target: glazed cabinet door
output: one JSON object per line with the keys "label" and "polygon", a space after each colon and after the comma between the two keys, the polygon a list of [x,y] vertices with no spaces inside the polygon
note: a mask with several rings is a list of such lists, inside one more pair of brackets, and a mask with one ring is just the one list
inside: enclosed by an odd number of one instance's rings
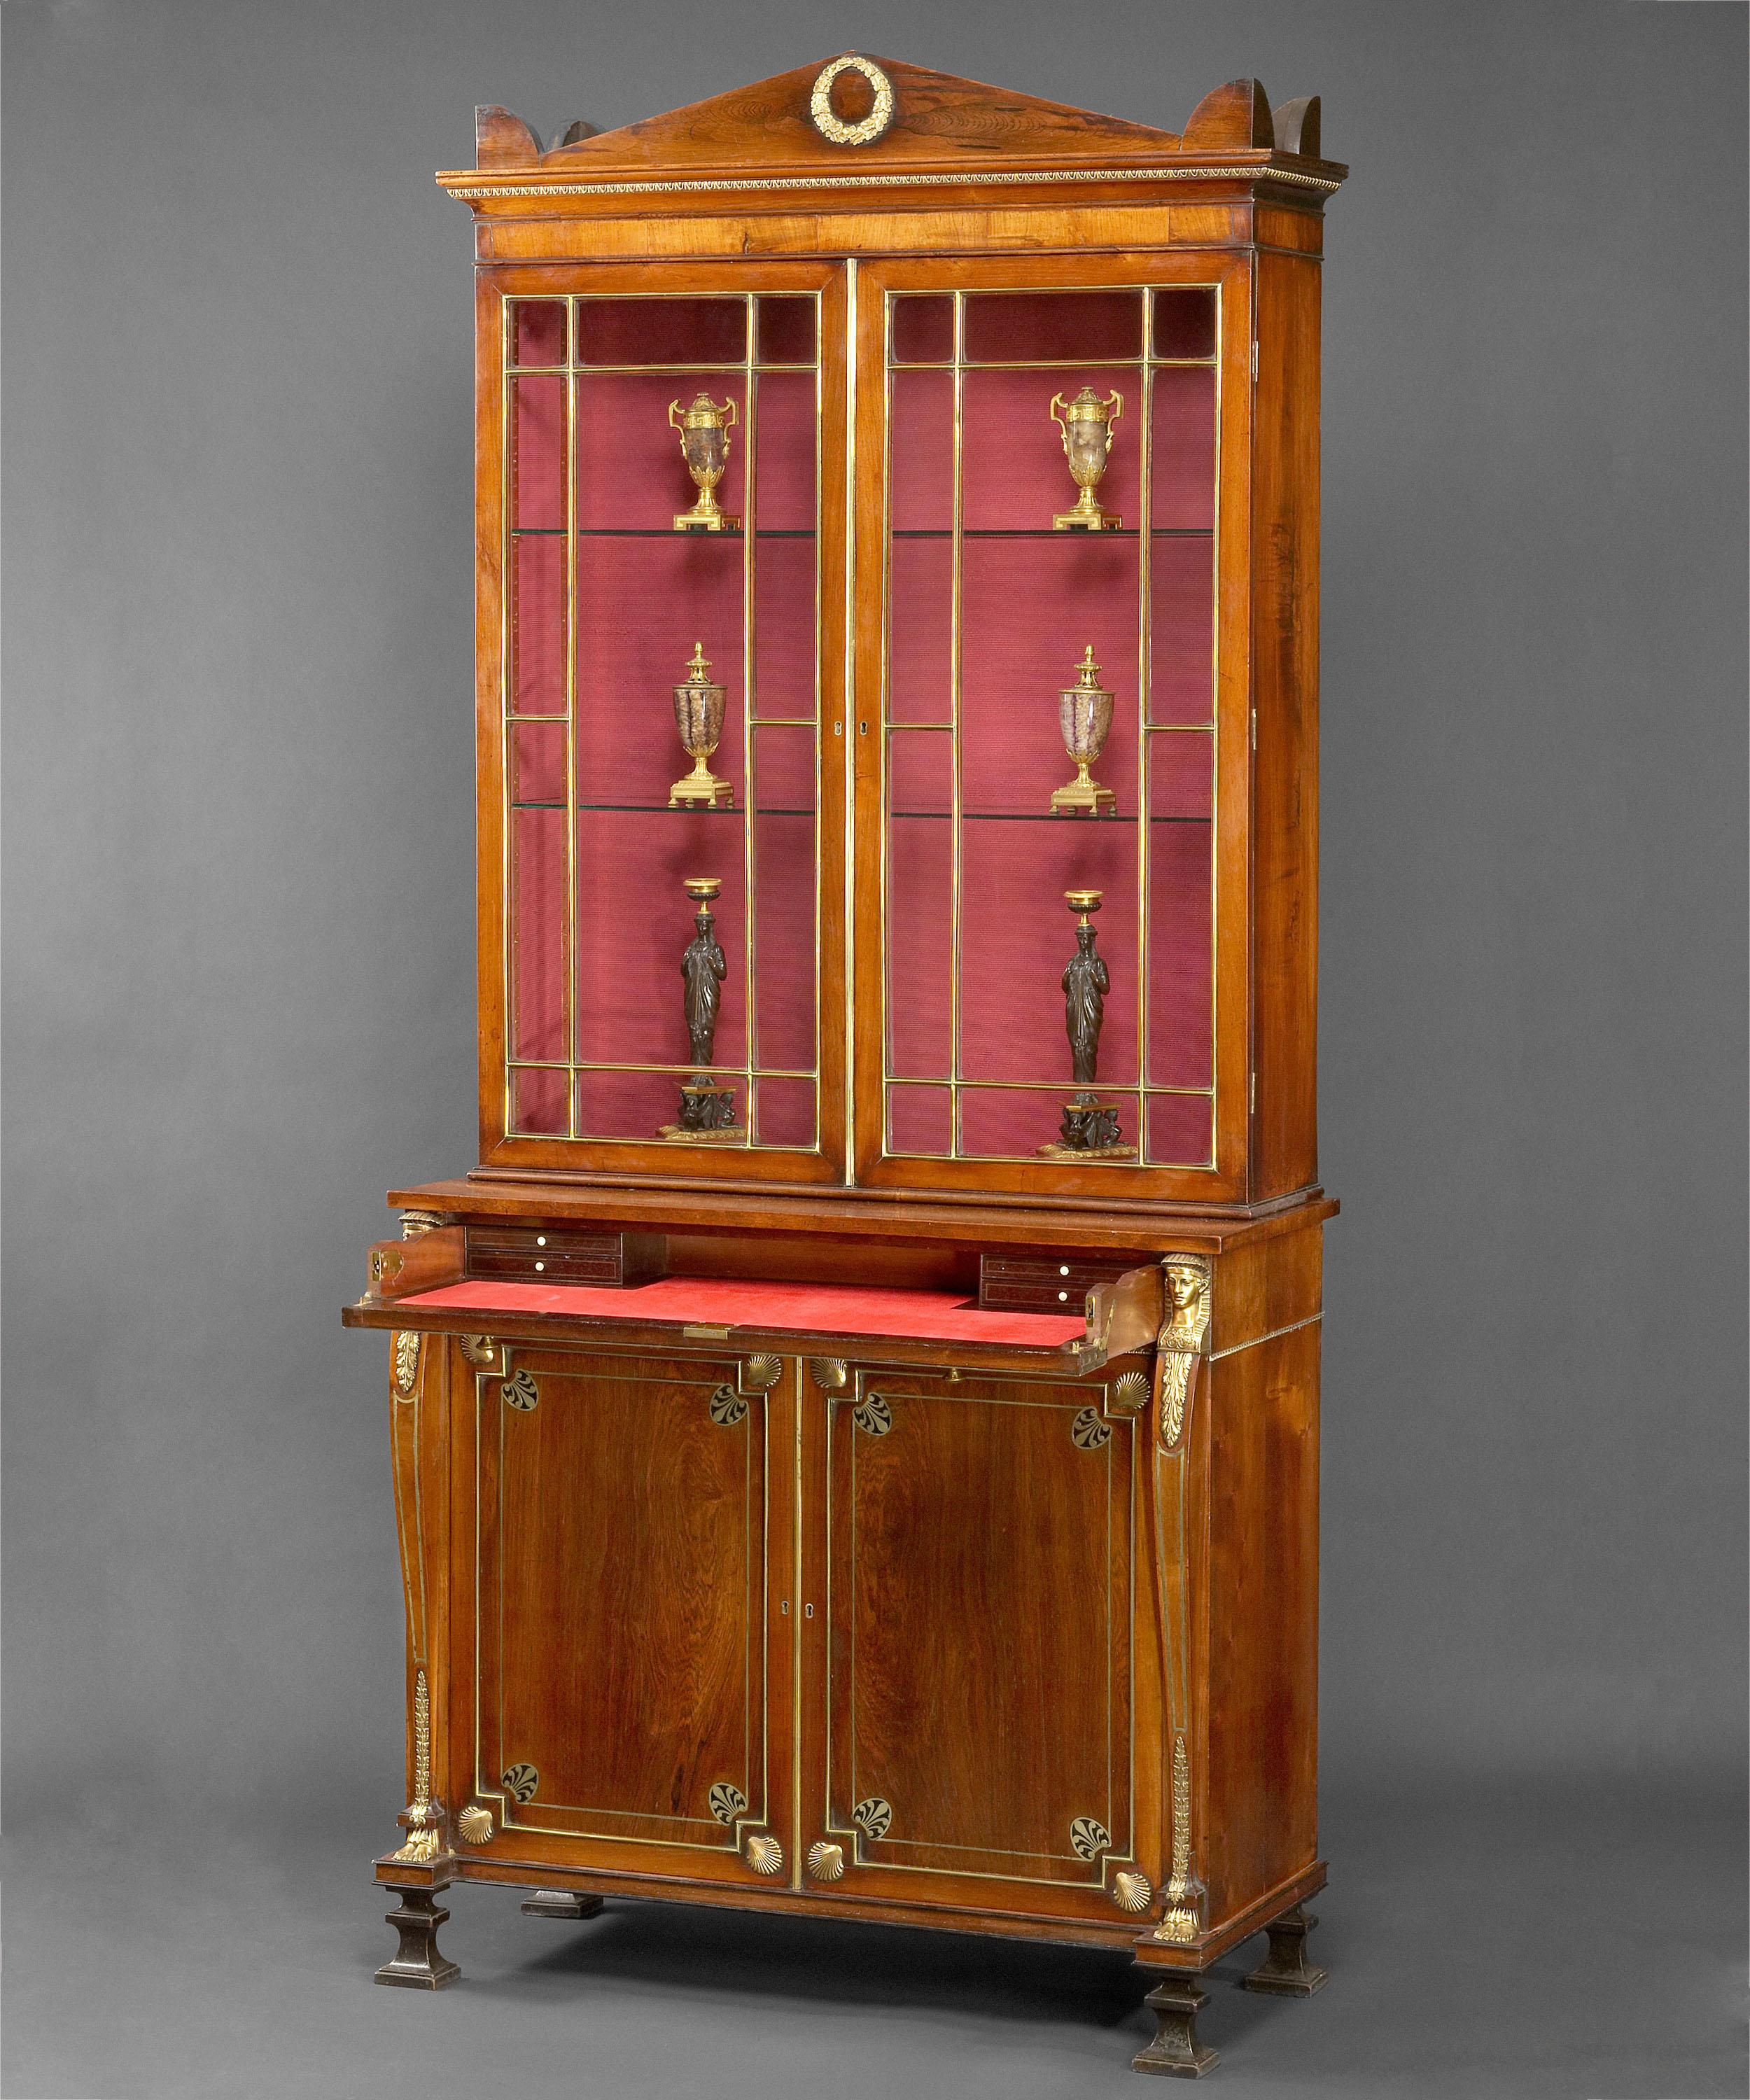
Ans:
{"label": "glazed cabinet door", "polygon": [[856,762],[857,1179],[875,1185],[1206,1202],[1244,1194],[1246,1165],[1250,286],[1245,258],[1214,252],[885,259],[860,268],[857,308]]}
{"label": "glazed cabinet door", "polygon": [[1143,1868],[1154,1836],[1136,1784],[1139,1750],[1160,1695],[1151,1665],[1141,1476],[1147,1436],[1135,1413],[1147,1393],[1141,1374],[1078,1383],[849,1366],[835,1390],[808,1389],[804,1477],[824,1476],[822,1514],[804,1563],[804,1594],[820,1596],[825,1627],[805,1648],[803,1738],[808,1773],[800,1834],[807,1885],[818,1891],[1113,1924],[1115,1910],[1142,1909],[1149,1896]]}
{"label": "glazed cabinet door", "polygon": [[844,271],[824,261],[518,267],[482,273],[478,318],[478,818],[482,1158],[500,1165],[797,1182],[837,1182],[844,1143]]}
{"label": "glazed cabinet door", "polygon": [[474,1542],[472,1592],[456,1611],[453,1740],[473,1745],[472,1790],[457,1789],[494,1864],[529,1863],[739,1882],[782,1871],[791,1811],[789,1595],[795,1436],[794,1367],[768,1357],[677,1359],[491,1346],[460,1393],[458,1531]]}

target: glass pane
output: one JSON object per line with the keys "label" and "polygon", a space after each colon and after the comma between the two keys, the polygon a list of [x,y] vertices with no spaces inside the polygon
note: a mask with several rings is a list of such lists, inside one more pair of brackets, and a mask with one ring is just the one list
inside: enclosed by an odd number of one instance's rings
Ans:
{"label": "glass pane", "polygon": [[596,364],[743,364],[747,356],[747,302],[741,296],[719,298],[580,298],[577,306],[576,338],[578,362]]}
{"label": "glass pane", "polygon": [[1012,293],[972,293],[964,302],[964,355],[968,362],[1026,360],[1049,363],[1065,359],[1136,359],[1141,357],[1142,293],[1135,289]]}
{"label": "glass pane", "polygon": [[889,1085],[887,1089],[887,1119],[886,1149],[891,1153],[946,1156],[952,1152],[953,1096],[947,1086]]}
{"label": "glass pane", "polygon": [[754,731],[756,907],[755,977],[756,1063],[763,1069],[805,1073],[816,1068],[817,894],[814,732],[811,728],[765,727]]}
{"label": "glass pane", "polygon": [[562,300],[513,301],[513,362],[518,366],[563,367],[566,362],[565,302]]}
{"label": "glass pane", "polygon": [[[745,512],[746,374],[719,371],[684,375],[590,374],[577,381],[578,527],[583,532],[674,533],[676,516],[690,513],[702,494],[690,475],[674,422],[701,396],[721,410],[729,403],[725,468],[712,493],[720,510],[740,522]],[[678,533],[676,537],[709,545],[732,536],[718,531]],[[718,558],[727,564],[738,561],[732,549],[722,548]]]}
{"label": "glass pane", "polygon": [[760,296],[757,302],[757,358],[762,364],[812,364],[815,359],[816,324],[816,300],[812,297]]}
{"label": "glass pane", "polygon": [[817,411],[814,377],[810,373],[762,374],[756,382],[757,527],[762,532],[814,532],[817,515],[816,461]]}
{"label": "glass pane", "polygon": [[[1069,403],[1086,386],[1103,403],[1117,393],[1121,407],[1109,426],[1112,440],[1093,496],[1099,506],[1133,532],[1139,525],[1139,449],[1135,421],[1140,407],[1137,374],[1109,368],[1075,365],[1040,371],[968,372],[963,381],[963,522],[965,531],[1052,532],[1055,517],[1070,514],[1080,492],[1066,459],[1059,425],[1051,416],[1051,402]],[[1066,541],[1105,536],[1066,532],[1056,536]]]}
{"label": "glass pane", "polygon": [[675,724],[673,688],[686,682],[694,645],[702,645],[711,682],[725,687],[722,735],[707,769],[733,784],[734,808],[744,807],[743,736],[743,569],[739,551],[719,544],[716,536],[670,533],[654,536],[580,536],[577,545],[577,778],[580,803],[666,810],[672,785],[694,769]]}
{"label": "glass pane", "polygon": [[889,456],[889,503],[891,530],[896,533],[946,532],[952,528],[954,496],[954,404],[953,377],[946,373],[901,373],[893,376]]}
{"label": "glass pane", "polygon": [[1076,916],[1064,901],[1066,890],[1100,890],[1104,902],[1094,922],[1109,981],[1099,1042],[1097,1077],[1106,1084],[1135,1083],[1138,1076],[1137,825],[1093,818],[977,820],[969,816],[962,827],[960,1075],[986,1081],[1062,1082],[1067,1097],[1073,1074],[1062,975],[1077,950]]}
{"label": "glass pane", "polygon": [[1144,1156],[1149,1164],[1206,1166],[1212,1162],[1212,1103],[1209,1096],[1152,1094],[1147,1096],[1147,1137]]}
{"label": "glass pane", "polygon": [[566,735],[564,723],[517,724],[511,731],[510,793],[513,804],[527,806],[551,805],[564,810],[566,797]]}
{"label": "glass pane", "polygon": [[511,523],[518,529],[562,530],[566,524],[565,466],[566,380],[558,377],[527,378],[514,382],[514,408],[511,465]]}
{"label": "glass pane", "polygon": [[1206,732],[1173,732],[1149,737],[1153,814],[1149,827],[1149,1008],[1148,1083],[1161,1086],[1204,1088],[1213,1084],[1213,823],[1209,814],[1213,792],[1213,738]]}
{"label": "glass pane", "polygon": [[1213,719],[1215,613],[1214,536],[1199,534],[1180,536],[1156,536],[1151,551],[1151,660],[1150,721],[1159,723],[1206,724]]}
{"label": "glass pane", "polygon": [[[1066,1087],[1060,1094],[1045,1089],[963,1088],[959,1092],[959,1149],[962,1156],[1032,1158],[1041,1146],[1060,1142],[1063,1109],[1073,1090]],[[1096,1102],[1117,1114],[1120,1142],[1137,1145],[1137,1102],[1135,1096],[1097,1088],[1094,1091]]]}
{"label": "glass pane", "polygon": [[510,885],[510,1054],[514,1060],[562,1061],[569,1058],[566,954],[567,935],[566,885],[567,823],[563,807],[558,809],[512,809],[509,824]]}
{"label": "glass pane", "polygon": [[1212,368],[1162,369],[1154,373],[1151,483],[1153,527],[1165,530],[1210,529],[1214,526],[1216,483],[1215,374]]}
{"label": "glass pane", "polygon": [[1138,540],[1078,533],[1017,540],[966,540],[962,557],[961,739],[963,792],[968,810],[1050,818],[1052,793],[1078,777],[1062,734],[1060,692],[1076,687],[1085,649],[1093,647],[1100,686],[1113,694],[1110,724],[1098,757],[1089,761],[1093,779],[1113,790],[1116,815],[1132,823],[1137,816]]}
{"label": "glass pane", "polygon": [[683,888],[687,877],[718,877],[723,887],[712,907],[716,934],[727,964],[716,1019],[713,1062],[730,1069],[745,1065],[747,956],[744,912],[743,815],[740,811],[679,810],[655,819],[648,810],[597,809],[580,818],[576,831],[579,947],[577,979],[578,1048],[584,1061],[683,1067],[692,1060],[680,961],[694,933],[696,905]]}
{"label": "glass pane", "polygon": [[762,1075],[753,1082],[755,1106],[754,1141],[761,1146],[785,1146],[813,1149],[817,1142],[816,1089],[813,1080]]}
{"label": "glass pane", "polygon": [[889,602],[893,615],[889,622],[886,712],[890,721],[946,724],[952,715],[954,558],[951,539],[941,536],[893,539],[889,549]]}
{"label": "glass pane", "polygon": [[1216,346],[1216,294],[1212,288],[1160,288],[1153,293],[1153,356],[1168,359],[1206,358],[1214,355]]}
{"label": "glass pane", "polygon": [[952,1071],[952,988],[954,980],[952,852],[953,739],[948,731],[897,730],[888,732],[887,925],[887,1069],[896,1075],[946,1079]]}
{"label": "glass pane", "polygon": [[511,1135],[567,1136],[569,1122],[567,1101],[569,1074],[566,1070],[521,1069],[511,1072],[510,1114]]}
{"label": "glass pane", "polygon": [[515,715],[565,715],[567,706],[566,677],[566,541],[562,534],[518,536],[514,540],[512,553],[510,707]]}
{"label": "glass pane", "polygon": [[954,340],[953,302],[950,295],[900,296],[892,301],[892,358],[897,364],[946,364],[952,360]]}
{"label": "glass pane", "polygon": [[[645,1072],[583,1070],[575,1075],[578,1136],[646,1141],[657,1140],[663,1126],[675,1124],[680,1112],[680,1079],[677,1076]],[[738,1126],[745,1123],[743,1089],[736,1085],[736,1119]]]}

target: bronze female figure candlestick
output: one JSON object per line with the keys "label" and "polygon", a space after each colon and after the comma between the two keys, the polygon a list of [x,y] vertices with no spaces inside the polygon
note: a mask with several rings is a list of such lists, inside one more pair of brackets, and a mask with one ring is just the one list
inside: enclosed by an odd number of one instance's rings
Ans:
{"label": "bronze female figure candlestick", "polygon": [[1123,1143],[1117,1107],[1100,1103],[1094,1092],[1105,994],[1111,989],[1108,964],[1096,951],[1097,934],[1091,916],[1100,908],[1104,893],[1090,889],[1065,892],[1065,902],[1078,916],[1076,952],[1065,968],[1060,982],[1065,996],[1066,1027],[1072,1053],[1072,1075],[1078,1092],[1064,1110],[1059,1142],[1038,1147],[1038,1156],[1056,1160],[1113,1160],[1135,1158],[1135,1148]]}
{"label": "bronze female figure candlestick", "polygon": [[662,1127],[659,1135],[675,1142],[737,1142],[734,1089],[712,1078],[715,1033],[727,965],[725,952],[716,935],[711,905],[721,891],[720,878],[685,878],[684,888],[697,904],[694,936],[682,953],[680,968],[684,984],[684,1012],[695,1071],[681,1086],[680,1123]]}

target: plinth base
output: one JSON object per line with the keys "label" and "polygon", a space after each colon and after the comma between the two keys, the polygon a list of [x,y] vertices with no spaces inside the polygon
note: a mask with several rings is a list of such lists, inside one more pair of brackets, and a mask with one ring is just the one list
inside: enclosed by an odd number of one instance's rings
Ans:
{"label": "plinth base", "polygon": [[593,1917],[603,1911],[603,1899],[597,1895],[567,1890],[540,1890],[520,1904],[522,1913],[562,1921],[580,1921]]}
{"label": "plinth base", "polygon": [[1137,1147],[1122,1144],[1085,1148],[1071,1146],[1062,1143],[1053,1143],[1037,1148],[1036,1157],[1056,1162],[1071,1163],[1083,1162],[1122,1162],[1139,1158]]}
{"label": "plinth base", "polygon": [[1089,814],[1100,816],[1115,810],[1115,792],[1096,783],[1078,781],[1053,792],[1051,796],[1051,814]]}
{"label": "plinth base", "polygon": [[712,1081],[702,1074],[681,1085],[681,1116],[679,1123],[662,1127],[659,1134],[664,1140],[674,1142],[713,1144],[741,1144],[747,1134],[736,1125],[734,1094],[732,1087]]}
{"label": "plinth base", "polygon": [[733,783],[707,771],[697,771],[672,784],[668,806],[698,805],[713,808],[733,806]]}
{"label": "plinth base", "polygon": [[1058,531],[1085,531],[1094,532],[1122,529],[1122,518],[1117,515],[1099,510],[1090,512],[1073,510],[1069,513],[1053,514],[1052,528]]}
{"label": "plinth base", "polygon": [[674,516],[673,528],[677,532],[738,532],[740,528],[740,518],[737,516],[719,511],[703,513],[696,510]]}

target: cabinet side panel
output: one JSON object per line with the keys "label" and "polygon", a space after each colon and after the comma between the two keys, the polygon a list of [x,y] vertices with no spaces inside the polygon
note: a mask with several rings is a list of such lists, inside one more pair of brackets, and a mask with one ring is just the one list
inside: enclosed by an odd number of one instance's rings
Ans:
{"label": "cabinet side panel", "polygon": [[1210,1503],[1207,1849],[1211,1921],[1232,1915],[1313,1860],[1316,1848],[1318,1422],[1320,1327],[1313,1324],[1213,1363]]}
{"label": "cabinet side panel", "polygon": [[1317,1178],[1316,1104],[1318,802],[1319,264],[1264,253],[1258,259],[1255,312],[1259,346],[1253,486],[1255,581],[1253,633],[1256,749],[1254,765],[1254,1074],[1251,1196],[1256,1201],[1310,1186]]}

